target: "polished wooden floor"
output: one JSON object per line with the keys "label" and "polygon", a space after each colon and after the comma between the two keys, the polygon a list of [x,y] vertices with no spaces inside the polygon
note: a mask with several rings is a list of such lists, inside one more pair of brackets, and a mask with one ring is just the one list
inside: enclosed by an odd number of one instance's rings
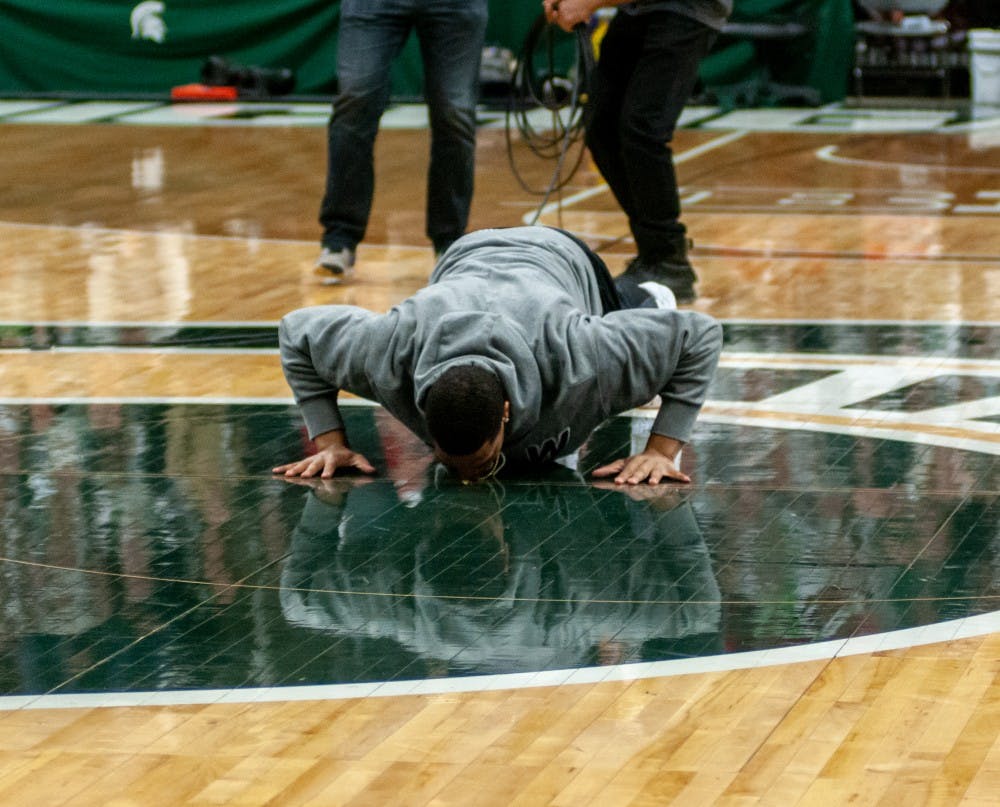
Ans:
{"label": "polished wooden floor", "polygon": [[[926,469],[935,491],[981,502],[986,516],[979,612],[995,627],[966,638],[678,675],[615,675],[597,682],[378,696],[163,703],[56,705],[14,703],[0,707],[0,803],[12,805],[405,805],[1000,804],[1000,564],[998,446],[1000,357],[991,352],[1000,315],[1000,127],[911,132],[806,126],[769,130],[734,122],[679,131],[675,147],[700,284],[696,308],[735,326],[778,324],[856,329],[860,345],[850,356],[761,341],[775,363],[803,359],[811,372],[858,364],[876,353],[873,327],[904,328],[898,353],[913,369],[954,359],[947,372],[984,379],[973,431],[966,420],[901,420],[830,409],[782,410],[783,417],[846,431],[869,428],[883,440],[908,431],[985,457],[977,466]],[[7,121],[0,131],[0,400],[31,407],[32,430],[45,431],[47,406],[92,401],[278,402],[289,397],[274,352],[181,351],[142,345],[133,350],[49,349],[47,329],[98,328],[177,329],[198,324],[270,328],[287,310],[315,303],[350,303],[382,311],[424,284],[434,259],[422,231],[425,130],[385,130],[378,140],[376,204],[353,284],[321,286],[311,273],[318,237],[315,213],[323,182],[324,134],[320,127],[65,125]],[[624,219],[597,174],[586,165],[539,218],[580,234],[618,272],[633,253]],[[523,191],[510,173],[502,130],[481,130],[472,228],[523,224],[539,202]],[[908,325],[961,333],[963,349],[945,356],[913,345]],[[740,417],[771,423],[777,411],[747,397],[742,408],[713,401],[705,408],[709,423]],[[0,473],[29,485],[33,469],[12,453],[14,428],[0,421]],[[210,434],[191,425],[187,462],[212,468]],[[848,494],[861,514],[886,505],[875,482],[856,484]],[[210,526],[221,523],[208,489],[219,483],[208,474],[191,486]],[[543,187],[552,163],[533,164],[522,150],[525,173]],[[230,469],[232,480],[268,475],[262,464]],[[206,579],[224,579],[222,550],[207,562]],[[739,340],[728,343],[722,368],[740,365]],[[31,461],[69,468],[55,448]],[[5,541],[3,567],[24,562]],[[47,557],[68,569],[82,559]]]}

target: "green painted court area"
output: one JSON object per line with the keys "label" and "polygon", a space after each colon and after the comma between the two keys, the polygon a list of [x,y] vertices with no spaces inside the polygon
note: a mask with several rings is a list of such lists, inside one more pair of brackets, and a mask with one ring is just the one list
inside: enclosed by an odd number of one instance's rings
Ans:
{"label": "green painted court area", "polygon": [[[297,411],[291,405],[182,404],[164,403],[0,403],[0,627],[0,694],[127,692],[330,684],[526,672],[711,656],[869,635],[997,611],[1000,555],[1000,479],[997,454],[854,434],[702,420],[683,460],[693,484],[624,489],[593,481],[588,472],[643,439],[648,418],[619,417],[597,432],[574,462],[471,487],[457,484],[384,411],[367,405],[344,407],[353,444],[375,462],[380,474],[305,485],[271,477],[270,466],[302,452],[306,443]],[[955,341],[934,330],[870,326],[865,344],[906,345],[926,355],[996,355],[997,329],[981,327]],[[761,401],[824,377],[810,372],[731,366],[717,376],[709,400]],[[809,353],[825,337],[830,351],[844,351],[858,335],[857,328],[729,325],[725,351],[746,350],[754,338]],[[919,412],[940,405],[935,384],[954,400],[956,379],[946,374],[866,405],[866,411]],[[191,330],[181,343],[266,346],[267,331]],[[996,397],[998,381],[987,374],[957,385],[965,399]],[[43,331],[8,328],[6,348],[39,349]],[[51,341],[113,341],[107,332],[50,337]]]}

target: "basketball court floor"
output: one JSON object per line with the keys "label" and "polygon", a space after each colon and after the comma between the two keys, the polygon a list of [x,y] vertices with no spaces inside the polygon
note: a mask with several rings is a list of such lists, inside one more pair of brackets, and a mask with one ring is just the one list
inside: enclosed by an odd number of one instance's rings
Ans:
{"label": "basketball court floor", "polygon": [[[313,275],[325,157],[325,104],[169,106],[165,104],[0,100],[0,805],[408,805],[1000,804],[1000,111],[869,110],[688,110],[674,145],[701,296],[692,306],[724,323],[724,355],[683,466],[693,483],[626,489],[593,482],[588,471],[643,440],[654,410],[637,410],[606,424],[573,460],[545,472],[466,488],[449,480],[408,432],[368,401],[348,401],[349,432],[380,473],[313,484],[273,478],[269,469],[309,450],[277,358],[277,320],[301,305],[354,304],[382,312],[426,283],[434,258],[422,231],[427,132],[421,107],[390,109],[378,142],[375,209],[353,284],[324,287]],[[584,238],[619,273],[633,253],[625,220],[598,174],[587,164],[544,206],[519,186],[508,163],[502,115],[482,113],[472,227],[556,224]],[[553,168],[514,145],[521,171],[543,189]]]}

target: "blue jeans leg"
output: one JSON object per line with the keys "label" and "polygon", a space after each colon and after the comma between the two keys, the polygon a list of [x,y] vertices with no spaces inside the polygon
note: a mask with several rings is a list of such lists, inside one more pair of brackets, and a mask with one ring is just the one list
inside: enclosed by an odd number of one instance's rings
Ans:
{"label": "blue jeans leg", "polygon": [[390,8],[395,4],[374,2],[370,0],[342,0],[338,41],[338,90],[328,128],[328,144],[326,190],[320,207],[319,222],[323,228],[322,243],[332,249],[353,248],[363,239],[371,210],[374,187],[374,145],[380,118],[389,101],[391,62],[404,45],[412,24],[409,15]]}
{"label": "blue jeans leg", "polygon": [[332,248],[354,247],[364,236],[371,210],[374,188],[374,145],[380,119],[389,101],[391,64],[404,45],[411,30],[415,28],[420,42],[431,127],[431,150],[427,197],[427,234],[437,248],[443,248],[462,235],[466,229],[473,190],[475,146],[475,108],[477,103],[479,68],[487,18],[487,0],[342,0],[338,55],[339,90],[328,129],[328,166],[326,190],[318,216],[324,231],[323,244]]}
{"label": "blue jeans leg", "polygon": [[487,0],[440,0],[424,4],[428,9],[418,17],[417,28],[424,70],[425,93],[431,125],[431,146],[427,185],[426,232],[438,252],[465,233],[473,194],[476,135],[475,109],[478,98],[480,64],[487,20]]}

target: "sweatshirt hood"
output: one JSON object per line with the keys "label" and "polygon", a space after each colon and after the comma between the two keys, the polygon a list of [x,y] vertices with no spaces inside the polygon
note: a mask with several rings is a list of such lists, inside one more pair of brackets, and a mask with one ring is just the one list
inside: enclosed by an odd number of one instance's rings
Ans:
{"label": "sweatshirt hood", "polygon": [[435,322],[416,359],[413,376],[416,405],[422,414],[429,387],[449,368],[465,365],[480,366],[496,374],[511,405],[511,421],[508,429],[509,439],[515,440],[537,421],[541,404],[542,385],[537,361],[522,332],[513,321],[501,315],[478,311],[448,313]]}

